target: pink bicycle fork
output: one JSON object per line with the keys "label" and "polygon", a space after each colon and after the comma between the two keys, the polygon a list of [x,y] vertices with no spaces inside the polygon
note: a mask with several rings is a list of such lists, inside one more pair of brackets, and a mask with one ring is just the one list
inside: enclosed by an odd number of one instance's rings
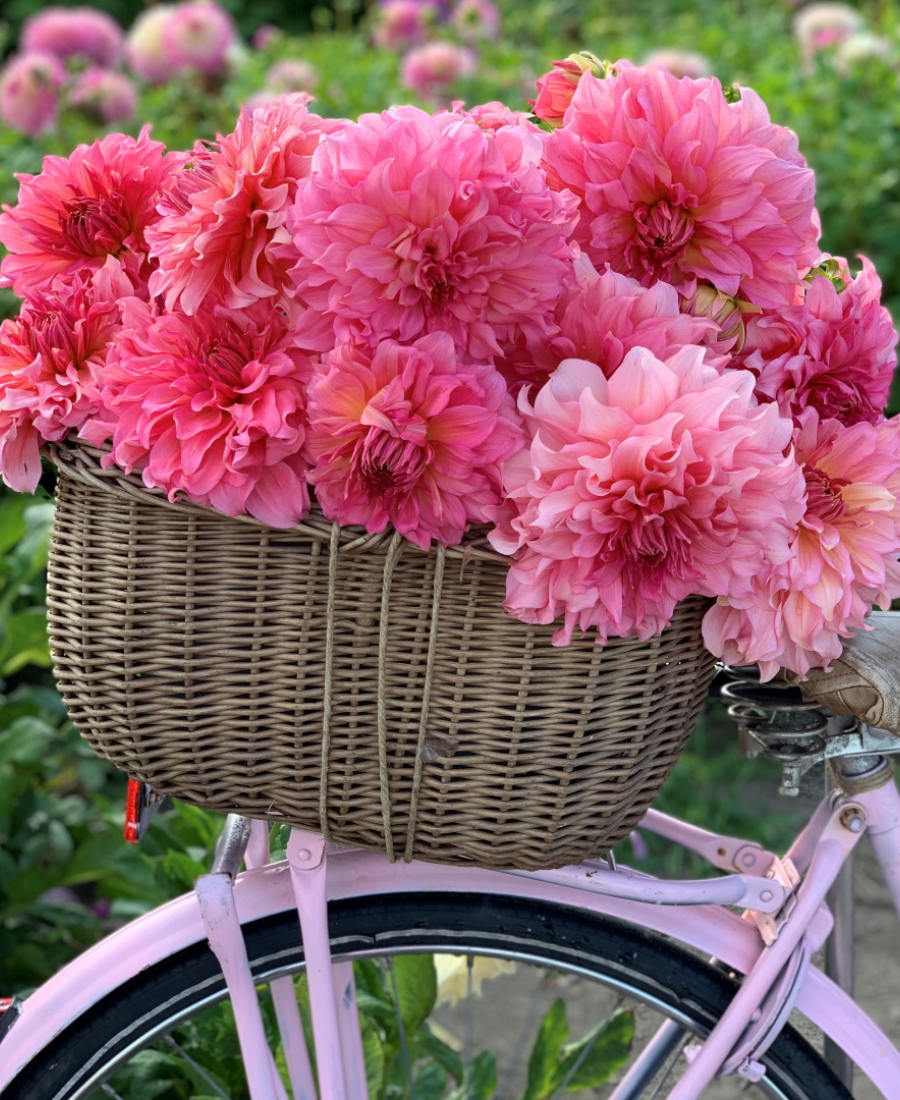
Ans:
{"label": "pink bicycle fork", "polygon": [[[761,1060],[782,1029],[804,981],[811,956],[823,943],[833,926],[825,898],[861,835],[868,833],[900,911],[900,796],[893,781],[852,797],[838,793],[821,807],[783,861],[757,848],[697,830],[651,811],[644,826],[698,851],[714,851],[721,867],[754,872],[694,883],[661,883],[653,878],[612,871],[603,864],[547,872],[546,876],[577,891],[589,889],[652,904],[707,904],[718,891],[722,903],[750,902],[744,919],[756,923],[765,945],[725,1013],[703,1042],[685,1046],[688,1034],[675,1020],[665,1023],[614,1091],[612,1100],[634,1100],[670,1054],[682,1046],[688,1063],[670,1093],[669,1100],[696,1100],[715,1076],[732,1072],[756,1081],[766,1072]],[[363,1100],[368,1095],[352,963],[331,961],[327,914],[327,844],[321,837],[295,830],[291,834],[287,854],[305,956],[315,1067],[311,1064],[293,977],[274,978],[270,984],[293,1100]],[[267,1040],[231,886],[237,867],[225,857],[196,884],[201,912],[212,949],[220,960],[234,1008],[252,1100],[288,1100]],[[265,826],[254,822],[250,844],[236,845],[250,866],[264,862]]]}

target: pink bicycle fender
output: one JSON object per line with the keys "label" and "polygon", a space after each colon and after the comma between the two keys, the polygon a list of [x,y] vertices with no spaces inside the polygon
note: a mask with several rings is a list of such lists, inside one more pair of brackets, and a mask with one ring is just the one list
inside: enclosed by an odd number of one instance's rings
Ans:
{"label": "pink bicycle fender", "polygon": [[[660,906],[609,897],[548,882],[477,869],[451,868],[428,864],[388,864],[382,855],[345,850],[328,857],[328,895],[334,899],[381,893],[412,892],[478,892],[538,899],[602,914],[656,931],[720,960],[741,973],[747,973],[763,946],[755,927],[728,910],[713,906]],[[135,975],[175,953],[206,938],[194,894],[179,898],[132,922],[74,960],[26,1000],[21,1015],[0,1046],[0,1093],[18,1072],[79,1015]],[[888,1100],[897,1100],[900,1077],[900,1053],[861,1009],[820,971],[811,967],[795,1007],[846,1052]],[[295,906],[287,862],[241,874],[234,888],[241,923],[267,917]]]}

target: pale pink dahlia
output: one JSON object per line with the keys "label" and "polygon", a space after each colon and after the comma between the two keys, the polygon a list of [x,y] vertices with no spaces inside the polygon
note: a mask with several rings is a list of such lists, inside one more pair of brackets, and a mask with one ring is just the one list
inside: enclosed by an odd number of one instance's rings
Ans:
{"label": "pale pink dahlia", "polygon": [[36,136],[52,128],[56,123],[60,102],[60,95],[65,79],[65,71],[57,58],[50,54],[28,53],[15,56],[7,62],[0,77],[0,117],[9,127],[31,136]]}
{"label": "pale pink dahlia", "polygon": [[712,67],[708,59],[700,54],[673,48],[655,50],[647,55],[642,64],[646,67],[654,67],[662,69],[670,73],[677,78],[701,79],[712,75]]}
{"label": "pale pink dahlia", "polygon": [[207,74],[219,72],[224,67],[228,51],[236,39],[235,30],[231,19],[227,12],[212,0],[189,0],[176,6],[162,28],[162,44],[178,69],[194,69]]}
{"label": "pale pink dahlia", "polygon": [[309,390],[309,452],[315,465],[309,476],[325,515],[342,524],[359,524],[376,533],[390,525],[425,550],[433,539],[447,546],[459,543],[468,524],[485,522],[485,508],[499,504],[499,464],[523,443],[518,418],[501,376],[490,366],[467,365],[459,359],[449,334],[434,332],[407,346],[386,339],[372,353],[352,344],[339,345],[318,368]]}
{"label": "pale pink dahlia", "polygon": [[127,61],[132,70],[143,80],[150,84],[160,84],[169,80],[177,74],[179,66],[178,59],[167,48],[164,39],[165,31],[176,10],[175,5],[162,3],[149,8],[138,17],[129,31],[126,47]]}
{"label": "pale pink dahlia", "polygon": [[292,240],[284,224],[300,180],[309,174],[311,157],[323,135],[340,124],[322,119],[307,110],[309,95],[300,92],[253,111],[242,110],[235,131],[209,146],[198,143],[191,161],[180,170],[171,193],[160,206],[163,216],[148,233],[152,255],[159,260],[159,270],[151,277],[152,294],[165,296],[167,308],[195,314],[207,297],[232,309],[243,308],[260,299],[276,299],[284,289],[293,255],[282,256],[278,249]]}
{"label": "pale pink dahlia", "polygon": [[285,58],[272,65],[266,75],[266,89],[280,95],[295,92],[312,92],[318,82],[318,75],[316,71],[309,63],[297,58]]}
{"label": "pale pink dahlia", "polygon": [[499,9],[489,0],[457,0],[450,17],[450,22],[464,40],[474,43],[482,39],[496,40],[499,35],[501,19]]}
{"label": "pale pink dahlia", "polygon": [[897,360],[895,348],[899,339],[887,310],[881,304],[881,282],[870,261],[862,257],[862,271],[852,280],[845,261],[839,261],[843,277],[840,291],[825,274],[812,277],[803,303],[749,319],[747,347],[741,364],[758,372],[757,393],[778,401],[784,411],[797,416],[805,407],[814,407],[823,418],[834,418],[847,425],[862,420],[874,423],[882,418]]}
{"label": "pale pink dahlia", "polygon": [[432,5],[421,0],[388,0],[377,8],[372,33],[373,42],[378,48],[386,50],[401,50],[423,41],[431,27],[436,23],[436,12]]}
{"label": "pale pink dahlia", "polygon": [[532,116],[526,112],[513,110],[499,101],[492,101],[466,108],[463,100],[452,102],[451,107],[452,112],[478,124],[483,128],[496,131],[508,126],[524,126],[536,131]]}
{"label": "pale pink dahlia", "polygon": [[704,617],[704,642],[710,650],[730,664],[757,662],[764,678],[770,678],[783,666],[803,676],[813,667],[825,667],[841,654],[843,639],[866,627],[865,620],[875,604],[885,610],[900,593],[900,423],[896,418],[875,425],[862,421],[847,427],[834,420],[821,420],[813,407],[801,412],[795,435],[796,454],[806,478],[806,510],[793,538],[789,562],[757,576],[751,593],[720,600]]}
{"label": "pale pink dahlia", "polygon": [[[525,381],[542,382],[565,359],[585,359],[600,366],[606,376],[610,378],[631,349],[638,346],[647,349],[660,359],[666,359],[686,345],[700,345],[715,339],[718,330],[711,320],[682,313],[677,291],[661,281],[646,289],[636,281],[608,269],[599,274],[585,254],[576,259],[573,269],[574,277],[562,287],[555,315],[555,334],[545,334],[510,355],[499,365],[510,385]],[[728,361],[709,350],[706,361],[722,370]]]}
{"label": "pale pink dahlia", "polygon": [[429,331],[449,331],[458,349],[482,361],[501,352],[501,344],[516,341],[523,325],[546,333],[571,256],[567,238],[576,215],[574,197],[550,191],[540,166],[543,138],[533,127],[510,125],[493,132],[449,111],[432,116],[416,108],[406,107],[363,118],[327,136],[314,155],[312,174],[301,185],[288,221],[300,259],[292,271],[299,298],[334,321],[337,338],[371,342],[394,337],[406,343]]}
{"label": "pale pink dahlia", "polygon": [[756,406],[750,372],[728,371],[723,375],[703,362],[703,349],[688,346],[663,362],[644,349],[634,348],[608,380],[599,366],[582,360],[565,360],[530,403],[527,389],[518,398],[532,444],[508,460],[502,473],[508,502],[493,512],[499,527],[488,536],[497,550],[515,556],[508,575],[506,609],[526,622],[550,623],[564,615],[554,644],[568,644],[575,629],[597,628],[601,643],[611,636],[652,637],[668,625],[677,602],[692,594],[747,593],[756,574],[788,558],[788,540],[802,511],[802,476],[795,460],[782,454],[791,437],[791,423],[773,405]]}
{"label": "pale pink dahlia", "polygon": [[124,48],[124,34],[118,23],[106,13],[89,7],[49,7],[24,22],[20,46],[23,52],[39,52],[52,54],[62,60],[79,57],[99,66],[110,67],[117,65],[121,59]]}
{"label": "pale pink dahlia", "polygon": [[55,441],[78,429],[100,409],[100,376],[110,344],[120,326],[119,300],[134,290],[115,259],[110,257],[98,272],[83,271],[55,280],[52,290],[36,293],[23,307],[19,316],[0,325],[0,473],[8,485],[18,491],[33,492],[41,474],[39,447],[42,441]]}
{"label": "pale pink dahlia", "polygon": [[815,179],[798,150],[796,138],[790,131],[772,124],[762,100],[751,90],[743,88],[739,103],[727,103],[718,80],[680,80],[658,68],[641,69],[617,62],[615,75],[599,81],[589,74],[580,79],[562,128],[555,130],[546,146],[550,182],[578,193],[582,203],[579,241],[597,265],[607,264],[647,285],[662,279],[689,297],[700,279],[709,281],[719,290],[768,308],[790,303],[796,285],[818,257],[819,222],[814,207]]}
{"label": "pale pink dahlia", "polygon": [[6,205],[0,219],[0,240],[10,252],[0,265],[4,281],[22,298],[48,285],[55,275],[84,269],[99,270],[110,255],[117,257],[133,278],[144,279],[147,256],[145,230],[156,217],[155,207],[182,155],[165,153],[163,144],[150,140],[148,126],[137,139],[121,134],[112,134],[90,146],[80,145],[68,158],[46,156],[40,175],[19,174],[19,200],[16,206]]}
{"label": "pale pink dahlia", "polygon": [[94,68],[87,70],[78,76],[69,95],[69,104],[104,122],[129,121],[134,117],[137,104],[137,90],[133,82],[125,75],[114,70]]}
{"label": "pale pink dahlia", "polygon": [[173,501],[179,493],[231,516],[249,514],[276,528],[293,527],[308,510],[307,465],[301,453],[306,437],[305,388],[309,375],[309,362],[297,353],[283,320],[271,310],[246,311],[236,318],[207,311],[203,316],[157,315],[149,305],[133,297],[124,304],[122,330],[111,349],[104,374],[102,396],[108,413],[86,430],[85,438],[98,443],[105,433],[104,425],[113,424],[111,461],[126,471],[141,470],[145,485],[164,489]]}
{"label": "pale pink dahlia", "polygon": [[454,84],[462,78],[473,75],[476,70],[476,57],[470,50],[446,41],[437,41],[416,47],[407,54],[401,66],[401,85],[423,97],[428,97]]}

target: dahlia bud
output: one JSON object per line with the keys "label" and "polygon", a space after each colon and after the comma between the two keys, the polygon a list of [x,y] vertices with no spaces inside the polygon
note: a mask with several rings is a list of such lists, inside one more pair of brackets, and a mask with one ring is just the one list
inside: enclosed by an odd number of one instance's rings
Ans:
{"label": "dahlia bud", "polygon": [[743,348],[746,337],[744,313],[761,313],[761,308],[743,300],[727,295],[708,284],[701,284],[691,297],[682,299],[681,311],[692,316],[710,318],[719,328],[719,332],[712,344],[717,350],[737,355]]}
{"label": "dahlia bud", "polygon": [[530,100],[534,115],[555,129],[562,125],[565,112],[571,101],[579,81],[586,71],[600,78],[604,78],[612,73],[612,67],[608,62],[602,61],[587,50],[569,55],[566,59],[553,61],[554,68],[536,82],[539,94],[537,100]]}

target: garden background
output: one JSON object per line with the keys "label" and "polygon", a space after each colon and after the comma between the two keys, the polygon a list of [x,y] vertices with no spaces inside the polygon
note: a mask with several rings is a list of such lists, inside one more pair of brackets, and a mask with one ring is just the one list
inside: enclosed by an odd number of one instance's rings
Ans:
{"label": "garden background", "polygon": [[[468,50],[459,78],[411,88],[402,42],[385,40],[383,9],[351,0],[223,0],[241,39],[218,74],[184,73],[155,85],[136,80],[138,98],[133,120],[105,125],[87,110],[64,104],[54,124],[37,136],[0,123],[0,202],[15,202],[17,172],[37,172],[46,154],[67,155],[75,145],[119,128],[135,134],[144,122],[172,149],[189,149],[196,139],[231,130],[240,105],[272,84],[272,67],[286,60],[306,63],[293,69],[295,81],[311,85],[318,114],[348,117],[403,101],[434,107],[460,98],[470,104],[497,99],[520,110],[552,60],[584,48],[610,60],[626,57],[639,62],[660,48],[698,53],[722,83],[750,85],[767,101],[773,120],[794,129],[817,176],[824,249],[853,259],[862,252],[874,261],[885,283],[885,302],[897,316],[900,294],[900,6],[888,0],[857,4],[858,26],[847,43],[824,37],[815,49],[795,35],[796,9],[781,0],[499,0],[500,32],[492,38],[487,27],[456,23],[436,4],[425,37]],[[44,621],[44,570],[52,511],[50,471],[38,499],[0,490],[0,994],[25,993],[110,929],[190,887],[206,866],[220,820],[185,805],[159,816],[138,848],[121,842],[125,780],[92,754],[70,726],[53,687]],[[761,776],[776,780],[765,764],[741,761],[720,716],[707,717],[664,792],[660,806],[727,831],[744,831],[769,844],[790,816],[790,805],[761,824],[757,806]],[[0,49],[14,56],[24,20],[46,7],[38,0],[2,0]],[[127,29],[145,9],[133,0],[95,0]],[[10,291],[0,291],[0,313],[10,316],[18,306]]]}

